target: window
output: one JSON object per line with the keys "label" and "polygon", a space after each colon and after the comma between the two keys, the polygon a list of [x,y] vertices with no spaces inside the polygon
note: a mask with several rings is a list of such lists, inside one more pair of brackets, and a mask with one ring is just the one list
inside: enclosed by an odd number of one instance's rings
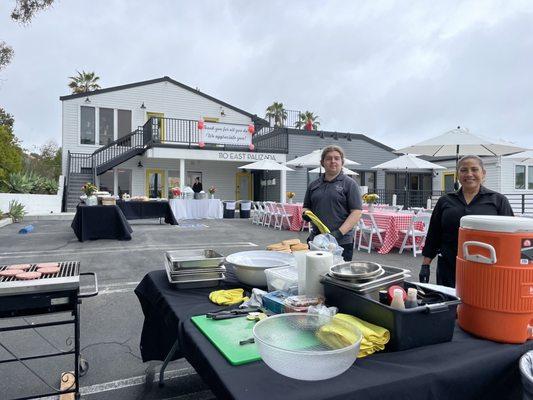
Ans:
{"label": "window", "polygon": [[376,173],[372,171],[359,171],[358,169],[357,173],[359,173],[359,176],[355,178],[358,183],[362,186],[367,186],[369,192],[373,192],[375,188],[375,179]]}
{"label": "window", "polygon": [[95,108],[93,107],[81,106],[80,125],[80,144],[95,144]]}
{"label": "window", "polygon": [[118,179],[117,177],[118,183],[118,194],[121,198],[123,196],[122,195],[126,193],[131,195],[132,193],[132,171],[129,169],[117,169]]}
{"label": "window", "polygon": [[446,193],[453,192],[454,190],[455,177],[455,173],[444,173],[443,188]]}
{"label": "window", "polygon": [[516,165],[515,168],[515,189],[525,189],[525,179],[526,169],[525,165]]}
{"label": "window", "polygon": [[114,172],[113,170],[109,170],[99,176],[99,190],[102,191],[106,191],[110,193],[110,194],[114,194]]}
{"label": "window", "polygon": [[103,146],[111,143],[114,139],[114,110],[109,108],[99,108],[99,144]]}
{"label": "window", "polygon": [[117,118],[118,125],[117,130],[118,128],[118,138],[124,137],[125,136],[132,132],[132,120],[131,111],[129,110],[120,110],[119,108]]}
{"label": "window", "polygon": [[528,189],[533,189],[533,166],[528,166]]}

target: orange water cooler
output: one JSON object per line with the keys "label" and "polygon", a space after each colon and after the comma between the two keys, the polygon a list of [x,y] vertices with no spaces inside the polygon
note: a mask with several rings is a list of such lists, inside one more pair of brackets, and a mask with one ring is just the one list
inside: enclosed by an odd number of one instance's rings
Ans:
{"label": "orange water cooler", "polygon": [[466,216],[461,218],[459,234],[458,251],[456,267],[456,290],[463,303],[458,308],[458,323],[461,328],[477,336],[504,343],[522,343],[533,337],[533,219],[528,218],[497,216]]}

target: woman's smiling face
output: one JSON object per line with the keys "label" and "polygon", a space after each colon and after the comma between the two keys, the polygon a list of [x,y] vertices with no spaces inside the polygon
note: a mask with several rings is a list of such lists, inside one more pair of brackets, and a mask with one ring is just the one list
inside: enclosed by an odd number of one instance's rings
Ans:
{"label": "woman's smiling face", "polygon": [[458,176],[461,186],[465,189],[469,191],[474,191],[479,189],[485,178],[486,172],[480,164],[478,160],[472,158],[468,158],[462,162],[459,166],[458,171]]}

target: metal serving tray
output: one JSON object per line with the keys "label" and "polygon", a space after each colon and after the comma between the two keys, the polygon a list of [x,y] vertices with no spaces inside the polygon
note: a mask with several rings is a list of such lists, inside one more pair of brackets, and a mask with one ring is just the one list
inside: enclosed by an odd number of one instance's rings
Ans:
{"label": "metal serving tray", "polygon": [[222,272],[217,272],[209,274],[187,274],[177,275],[171,271],[173,267],[170,261],[165,256],[165,269],[169,283],[179,289],[186,289],[210,287],[217,287],[221,281],[225,279],[225,274]]}
{"label": "metal serving tray", "polygon": [[378,278],[369,282],[355,283],[338,279],[329,275],[329,273],[322,276],[321,278],[321,282],[327,282],[353,291],[357,293],[362,294],[378,290],[382,287],[389,286],[392,284],[401,282],[410,276],[410,271],[408,270],[396,267],[382,265],[382,267],[386,272]]}
{"label": "metal serving tray", "polygon": [[191,250],[185,250],[169,251],[165,253],[165,257],[172,265],[172,270],[185,269],[219,267],[219,265],[223,263],[224,259],[223,255],[211,249],[195,249]]}

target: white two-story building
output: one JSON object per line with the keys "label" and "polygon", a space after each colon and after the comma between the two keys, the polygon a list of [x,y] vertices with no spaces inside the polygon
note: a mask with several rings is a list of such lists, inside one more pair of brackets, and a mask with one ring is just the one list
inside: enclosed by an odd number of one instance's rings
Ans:
{"label": "white two-story building", "polygon": [[[120,195],[127,193],[133,196],[168,197],[171,187],[191,186],[196,176],[201,179],[205,192],[211,185],[217,188],[216,197],[221,199],[284,200],[286,190],[295,191],[297,200],[301,201],[310,178],[306,170],[300,169],[293,172],[255,171],[242,171],[239,166],[266,158],[280,162],[284,162],[330,144],[338,144],[345,148],[348,157],[362,164],[356,168],[360,184],[372,189],[385,188],[385,173],[370,169],[374,165],[397,157],[390,148],[362,134],[316,131],[309,132],[297,129],[273,127],[264,119],[178,82],[168,77],[154,79],[85,93],[62,96],[62,128],[63,168],[67,189],[66,208],[73,209],[79,200],[81,185],[87,181],[95,182],[101,189]],[[200,118],[206,122],[203,130],[197,129]],[[253,137],[248,131],[250,124],[254,127]]]}

